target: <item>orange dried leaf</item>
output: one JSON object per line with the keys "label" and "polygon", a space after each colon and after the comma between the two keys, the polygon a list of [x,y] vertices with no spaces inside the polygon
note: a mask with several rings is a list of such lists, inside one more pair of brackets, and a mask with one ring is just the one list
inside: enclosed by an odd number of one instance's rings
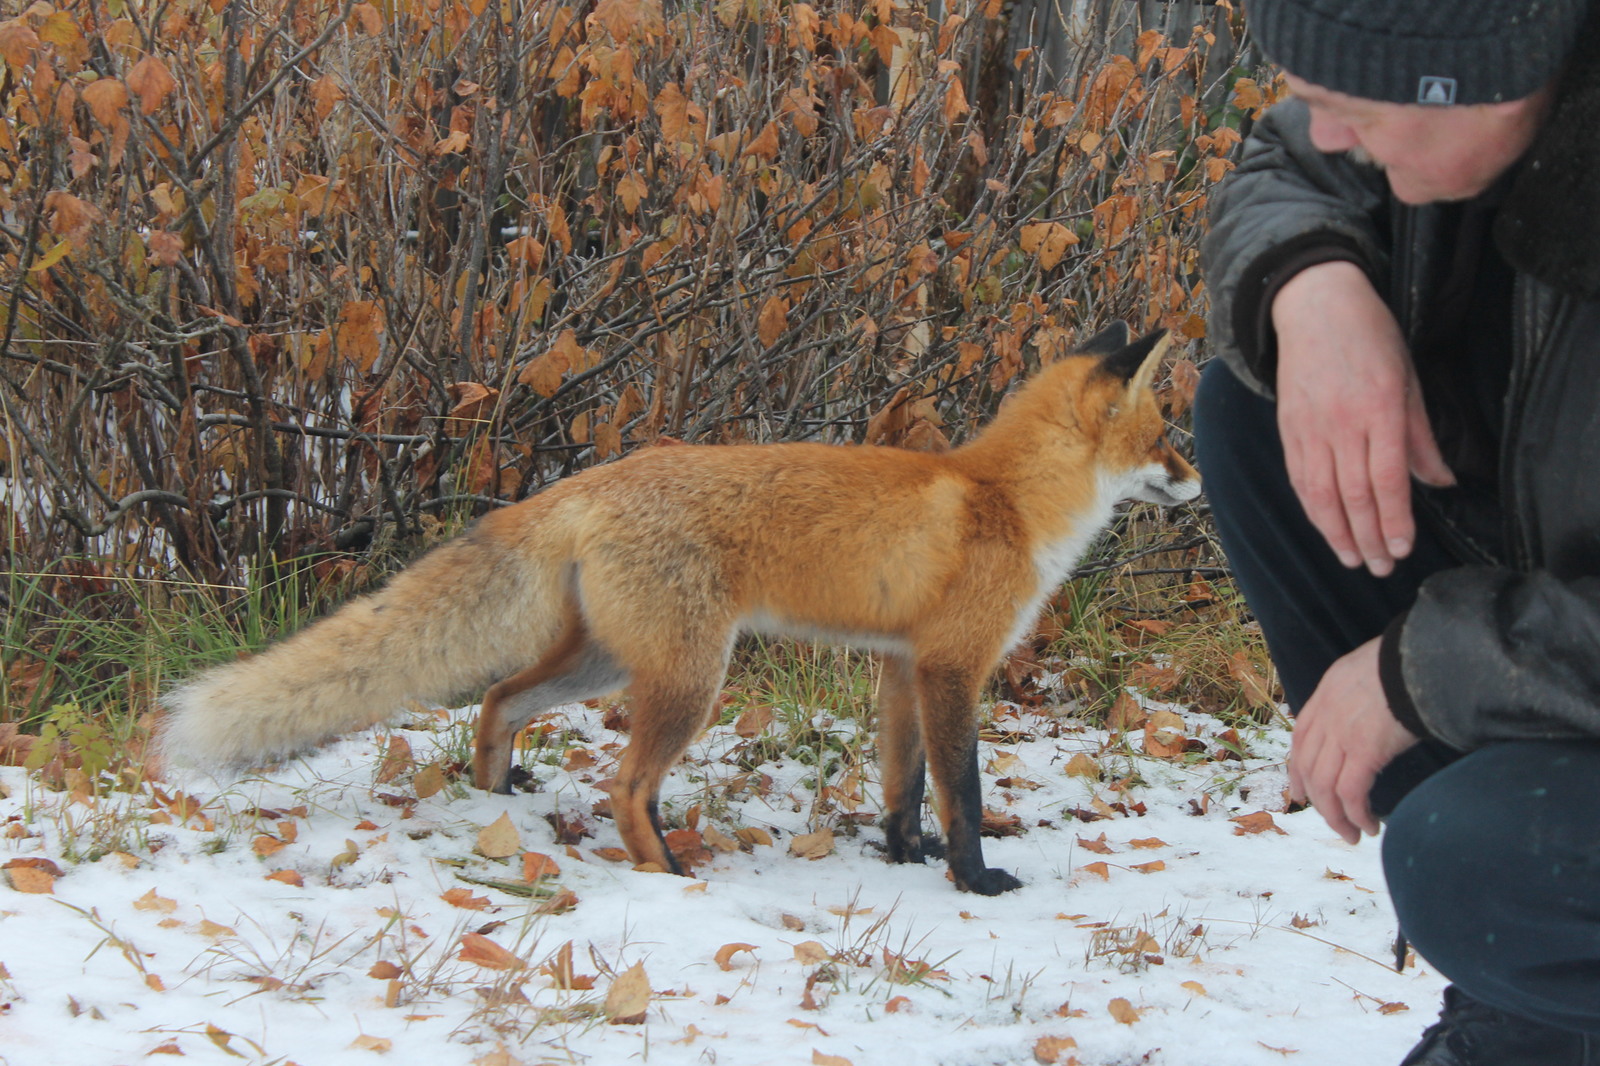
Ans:
{"label": "orange dried leaf", "polygon": [[506,812],[502,812],[497,819],[478,833],[477,840],[477,849],[484,857],[494,859],[507,858],[521,851],[520,835]]}
{"label": "orange dried leaf", "polygon": [[816,860],[831,854],[834,849],[834,836],[830,830],[824,829],[812,833],[802,834],[791,838],[789,852],[797,857]]}
{"label": "orange dried leaf", "polygon": [[1141,1011],[1133,1006],[1126,998],[1113,998],[1108,1005],[1109,1012],[1117,1022],[1131,1026],[1139,1020]]}
{"label": "orange dried leaf", "polygon": [[457,957],[461,961],[472,963],[489,969],[506,971],[522,969],[527,965],[523,960],[486,936],[478,933],[467,933],[462,936],[462,949]]}
{"label": "orange dried leaf", "polygon": [[554,859],[547,855],[535,852],[525,852],[522,857],[523,865],[523,879],[531,882],[546,877],[554,877],[560,875],[560,867]]}
{"label": "orange dried leaf", "polygon": [[146,55],[127,74],[127,87],[140,98],[143,114],[152,114],[161,106],[176,87],[176,82],[166,66],[154,56]]}
{"label": "orange dried leaf", "polygon": [[1171,711],[1157,710],[1144,724],[1144,752],[1154,757],[1168,759],[1177,758],[1184,753],[1187,741],[1184,719]]}
{"label": "orange dried leaf", "polygon": [[1064,772],[1067,776],[1079,776],[1094,779],[1099,779],[1101,775],[1101,766],[1090,756],[1081,752],[1074,755],[1067,763]]}
{"label": "orange dried leaf", "polygon": [[1052,1066],[1063,1062],[1062,1056],[1078,1046],[1076,1040],[1070,1037],[1045,1036],[1038,1039],[1033,1046],[1033,1059],[1044,1066]]}
{"label": "orange dried leaf", "polygon": [[177,901],[158,896],[153,888],[133,903],[133,907],[138,910],[158,912],[164,914],[172,914],[178,907]]}
{"label": "orange dried leaf", "polygon": [[1043,269],[1048,270],[1056,266],[1064,256],[1068,248],[1079,243],[1079,239],[1070,228],[1059,222],[1028,223],[1021,228],[1020,239],[1021,248],[1025,253],[1035,256]]}
{"label": "orange dried leaf", "polygon": [[787,298],[778,294],[773,294],[763,303],[758,318],[758,334],[762,344],[770,347],[780,338],[787,327],[787,317],[790,305]]}
{"label": "orange dried leaf", "polygon": [[739,952],[749,952],[754,953],[756,946],[748,943],[730,943],[722,946],[715,954],[715,960],[721,970],[726,972],[733,970],[732,957]]}
{"label": "orange dried leaf", "polygon": [[640,1024],[646,1019],[651,995],[649,981],[642,963],[637,963],[616,977],[607,993],[604,1007],[607,1018],[613,1024]]}
{"label": "orange dried leaf", "polygon": [[734,732],[742,738],[751,739],[761,734],[775,719],[773,708],[765,704],[756,704],[747,708],[734,723]]}
{"label": "orange dried leaf", "polygon": [[56,877],[46,870],[29,866],[8,866],[4,872],[12,888],[19,893],[30,894],[53,894],[53,887]]}
{"label": "orange dried leaf", "polygon": [[486,897],[473,895],[469,889],[462,887],[458,887],[442,893],[440,898],[453,906],[470,910],[484,910],[490,906],[490,900]]}
{"label": "orange dried leaf", "polygon": [[1105,833],[1101,833],[1097,838],[1089,839],[1080,836],[1076,838],[1077,844],[1086,850],[1098,854],[1114,854],[1114,850],[1107,842]]}
{"label": "orange dried leaf", "polygon": [[1281,835],[1287,835],[1285,831],[1274,822],[1271,814],[1265,811],[1261,811],[1231,818],[1230,822],[1235,824],[1235,835],[1246,835],[1263,833],[1269,831],[1275,832]]}
{"label": "orange dried leaf", "polygon": [[86,86],[81,93],[81,98],[101,126],[112,127],[120,117],[121,110],[127,106],[130,100],[126,84],[114,78],[102,78]]}

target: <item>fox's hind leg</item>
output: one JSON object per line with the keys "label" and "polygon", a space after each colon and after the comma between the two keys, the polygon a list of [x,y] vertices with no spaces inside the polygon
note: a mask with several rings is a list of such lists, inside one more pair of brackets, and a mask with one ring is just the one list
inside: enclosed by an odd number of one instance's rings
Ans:
{"label": "fox's hind leg", "polygon": [[627,851],[635,864],[653,863],[674,874],[683,872],[665,844],[658,806],[659,787],[665,775],[707,724],[722,681],[725,661],[691,672],[678,667],[670,676],[638,676],[629,688],[631,738],[610,791],[614,818]]}
{"label": "fox's hind leg", "polygon": [[474,779],[479,788],[510,794],[512,746],[516,733],[537,714],[551,707],[589,699],[621,688],[628,683],[628,673],[593,637],[575,610],[569,614],[557,639],[535,665],[498,682],[487,691],[479,717],[474,756]]}
{"label": "fox's hind leg", "polygon": [[884,798],[886,855],[891,863],[923,862],[926,857],[937,857],[944,852],[937,838],[923,835],[922,812],[925,784],[925,755],[915,687],[915,665],[904,656],[887,653],[883,655],[878,701],[880,774]]}

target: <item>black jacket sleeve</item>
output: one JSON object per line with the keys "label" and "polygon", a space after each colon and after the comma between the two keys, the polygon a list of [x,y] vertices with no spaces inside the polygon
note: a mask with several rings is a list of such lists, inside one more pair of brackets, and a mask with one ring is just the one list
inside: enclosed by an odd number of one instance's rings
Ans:
{"label": "black jacket sleeve", "polygon": [[1388,185],[1380,170],[1342,155],[1326,155],[1310,143],[1308,114],[1303,102],[1291,100],[1270,109],[1245,141],[1239,166],[1212,199],[1210,232],[1202,247],[1202,265],[1212,300],[1208,331],[1212,347],[1249,386],[1269,395],[1275,380],[1276,346],[1270,319],[1271,298],[1294,273],[1321,262],[1347,259],[1364,268],[1381,294],[1387,285],[1390,234]]}
{"label": "black jacket sleeve", "polygon": [[1400,670],[1420,723],[1429,735],[1459,750],[1471,750],[1492,742],[1523,739],[1600,739],[1600,578],[1560,579],[1546,571],[1520,572],[1504,568],[1464,567],[1439,573],[1428,580],[1397,634]]}

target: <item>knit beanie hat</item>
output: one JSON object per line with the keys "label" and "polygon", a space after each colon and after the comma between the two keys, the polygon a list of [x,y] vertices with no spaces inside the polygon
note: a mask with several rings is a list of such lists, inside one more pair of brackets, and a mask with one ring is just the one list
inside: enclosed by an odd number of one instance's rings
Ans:
{"label": "knit beanie hat", "polygon": [[1558,75],[1591,0],[1247,0],[1246,14],[1252,32],[1272,60],[1297,77],[1330,90],[1367,99],[1408,104],[1467,105],[1516,100],[1531,94]]}

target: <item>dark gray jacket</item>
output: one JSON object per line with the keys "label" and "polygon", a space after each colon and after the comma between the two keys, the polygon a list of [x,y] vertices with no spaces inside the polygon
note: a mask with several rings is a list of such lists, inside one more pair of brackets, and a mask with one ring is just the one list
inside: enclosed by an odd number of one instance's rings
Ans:
{"label": "dark gray jacket", "polygon": [[[1492,209],[1479,209],[1513,273],[1511,373],[1498,439],[1498,490],[1493,503],[1417,488],[1417,511],[1464,563],[1427,580],[1414,607],[1391,626],[1382,645],[1383,681],[1396,715],[1411,729],[1464,751],[1507,738],[1600,737],[1600,23],[1598,16],[1584,34],[1539,137]],[[1345,258],[1365,268],[1414,345],[1441,280],[1441,249],[1453,247],[1464,209],[1405,206],[1391,197],[1381,172],[1311,147],[1304,105],[1292,101],[1272,108],[1247,139],[1238,170],[1217,196],[1203,260],[1212,302],[1210,333],[1214,348],[1247,383],[1270,396],[1275,372],[1275,350],[1268,309],[1279,287],[1299,270],[1318,262]],[[1449,405],[1449,375],[1424,384],[1430,407]],[[1440,436],[1447,458],[1474,442]]]}

